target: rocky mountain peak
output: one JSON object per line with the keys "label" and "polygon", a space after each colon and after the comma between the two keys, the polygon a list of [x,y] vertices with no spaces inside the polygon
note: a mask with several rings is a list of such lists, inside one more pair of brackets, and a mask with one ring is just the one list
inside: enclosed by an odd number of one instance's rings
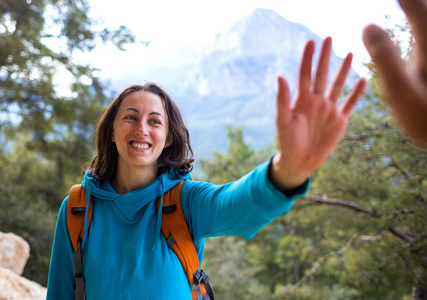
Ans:
{"label": "rocky mountain peak", "polygon": [[283,54],[286,49],[294,49],[295,43],[292,47],[292,42],[311,39],[319,40],[321,39],[303,25],[286,20],[276,12],[267,9],[257,8],[250,14],[241,19],[228,31],[217,35],[208,54],[213,55],[221,53],[228,53],[229,56],[239,57],[252,56],[259,56],[275,54]]}

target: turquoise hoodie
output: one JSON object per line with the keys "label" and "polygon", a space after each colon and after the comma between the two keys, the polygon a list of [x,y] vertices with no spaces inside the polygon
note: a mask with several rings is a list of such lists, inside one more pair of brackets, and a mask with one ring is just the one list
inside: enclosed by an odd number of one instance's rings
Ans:
{"label": "turquoise hoodie", "polygon": [[[274,188],[267,175],[268,162],[262,164],[236,182],[218,186],[209,183],[189,180],[190,174],[175,179],[166,172],[141,189],[122,195],[116,193],[108,181],[99,181],[86,174],[82,185],[93,197],[93,216],[89,230],[85,230],[82,246],[83,250],[83,270],[85,278],[86,300],[99,299],[191,299],[191,288],[179,260],[172,250],[168,248],[160,229],[162,215],[160,209],[157,213],[156,199],[184,179],[186,180],[181,191],[181,201],[184,213],[197,250],[200,262],[203,262],[204,238],[223,235],[235,235],[250,239],[267,224],[290,209],[294,199],[304,194],[308,188],[308,181],[291,196],[287,196]],[[73,289],[74,271],[72,257],[73,251],[66,224],[68,196],[63,202],[59,212],[52,252],[49,274],[47,299],[71,300],[76,297]],[[87,215],[84,227],[87,228]]]}

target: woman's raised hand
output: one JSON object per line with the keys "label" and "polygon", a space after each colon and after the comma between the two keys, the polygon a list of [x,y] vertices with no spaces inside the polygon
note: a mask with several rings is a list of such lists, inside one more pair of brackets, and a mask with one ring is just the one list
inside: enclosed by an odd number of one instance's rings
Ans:
{"label": "woman's raised hand", "polygon": [[326,90],[328,80],[330,55],[332,48],[332,38],[326,38],[323,42],[316,73],[313,80],[311,75],[313,55],[315,47],[314,41],[309,41],[305,47],[300,68],[298,89],[295,101],[291,106],[290,90],[286,81],[283,77],[278,77],[277,112],[276,122],[278,138],[279,153],[273,158],[271,173],[274,184],[283,190],[290,190],[303,184],[311,172],[318,168],[333,151],[344,134],[346,129],[351,111],[363,93],[366,83],[366,79],[360,79],[345,100],[337,107],[337,103],[342,93],[345,81],[351,66],[352,54],[348,54],[344,60],[338,73],[328,90]]}

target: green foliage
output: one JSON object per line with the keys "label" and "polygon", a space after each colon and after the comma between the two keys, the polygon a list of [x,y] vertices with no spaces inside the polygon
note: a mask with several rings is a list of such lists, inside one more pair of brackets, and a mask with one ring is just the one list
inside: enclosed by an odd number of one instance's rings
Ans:
{"label": "green foliage", "polygon": [[51,210],[46,201],[50,199],[52,203],[54,198],[56,201],[64,195],[58,195],[56,188],[52,183],[56,175],[52,170],[52,163],[42,158],[35,152],[31,152],[24,148],[17,145],[21,144],[25,144],[25,140],[20,137],[16,143],[16,147],[11,150],[7,154],[1,153],[0,158],[0,229],[4,232],[12,232],[21,236],[30,244],[31,251],[29,260],[24,271],[24,276],[41,283],[46,284],[52,244],[57,213]]}
{"label": "green foliage", "polygon": [[238,179],[247,173],[257,165],[269,158],[273,151],[273,149],[268,149],[262,150],[256,155],[255,151],[246,144],[243,139],[243,131],[242,127],[237,127],[234,129],[228,126],[227,133],[229,141],[229,146],[227,154],[222,154],[215,151],[213,153],[213,158],[209,159],[204,159],[199,162],[203,173],[205,174],[207,181],[216,183],[217,184],[221,184],[237,180]]}
{"label": "green foliage", "polygon": [[213,287],[216,299],[273,299],[269,296],[269,291],[267,286],[261,284],[256,278],[259,268],[248,263],[251,256],[247,251],[247,241],[241,238],[231,236],[207,239],[205,250],[205,261],[202,266],[208,271],[211,278],[210,282]]}

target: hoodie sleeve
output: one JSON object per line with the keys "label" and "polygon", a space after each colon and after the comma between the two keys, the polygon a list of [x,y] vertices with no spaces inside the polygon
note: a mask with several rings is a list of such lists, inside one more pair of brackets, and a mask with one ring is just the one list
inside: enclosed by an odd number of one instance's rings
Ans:
{"label": "hoodie sleeve", "polygon": [[219,186],[204,182],[189,181],[187,180],[182,189],[181,196],[183,209],[186,216],[189,227],[195,241],[208,237],[224,235],[235,235],[250,239],[266,225],[272,221],[277,217],[285,213],[291,208],[293,201],[307,192],[309,184],[309,179],[299,188],[291,194],[285,194],[275,188],[269,178],[268,171],[270,160],[260,165],[239,180],[231,183]]}
{"label": "hoodie sleeve", "polygon": [[63,202],[59,211],[55,233],[50,263],[47,290],[47,300],[52,300],[56,299],[69,300],[75,299],[75,290],[73,290],[74,276],[74,269],[72,256],[73,252],[72,247],[67,228],[67,210],[68,196]]}

